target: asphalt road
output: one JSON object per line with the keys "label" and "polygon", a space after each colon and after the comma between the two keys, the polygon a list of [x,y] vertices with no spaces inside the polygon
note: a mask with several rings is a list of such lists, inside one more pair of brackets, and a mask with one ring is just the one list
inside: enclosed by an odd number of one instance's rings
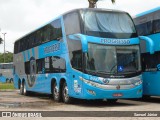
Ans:
{"label": "asphalt road", "polygon": [[[55,116],[57,120],[58,119],[74,119],[76,116],[76,119],[85,118],[94,120],[99,119],[104,119],[108,118],[109,115],[112,120],[122,117],[120,118],[124,120],[127,119],[146,119],[144,120],[156,119],[158,120],[158,117],[153,117],[157,114],[155,111],[160,111],[160,97],[150,97],[152,98],[146,100],[138,99],[132,99],[126,100],[120,99],[114,104],[107,103],[106,101],[102,101],[80,100],[75,99],[73,103],[68,105],[68,104],[54,102],[50,97],[49,95],[39,94],[33,94],[29,96],[26,96],[20,95],[18,90],[14,90],[16,91],[0,91],[0,111],[12,111],[24,112],[29,111],[27,112],[34,111],[38,111],[42,112],[42,116]],[[152,117],[148,117],[148,114],[150,114]],[[21,119],[19,116],[16,120]],[[147,111],[149,111],[153,111],[152,114],[149,113],[152,113]],[[51,119],[46,117],[45,117],[45,119]],[[39,120],[39,118],[33,118],[35,119]],[[42,111],[48,111],[43,113]],[[76,111],[82,111],[80,112],[74,112]],[[160,116],[160,113],[157,115]],[[141,117],[138,115],[142,115]],[[28,113],[24,113],[27,114],[28,116]]]}

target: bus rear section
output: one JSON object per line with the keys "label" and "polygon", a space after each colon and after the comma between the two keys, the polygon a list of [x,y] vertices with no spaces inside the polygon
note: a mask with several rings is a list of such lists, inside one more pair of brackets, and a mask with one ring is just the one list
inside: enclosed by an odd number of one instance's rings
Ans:
{"label": "bus rear section", "polygon": [[160,83],[160,45],[159,47],[160,41],[160,7],[159,7],[148,11],[146,11],[137,15],[134,19],[135,24],[139,35],[141,35],[149,37],[153,41],[154,45],[154,50],[155,50],[154,54],[149,54],[149,47],[148,47],[150,44],[143,41],[141,43],[141,56],[143,76],[143,94],[148,97],[151,96],[158,96],[160,95],[160,91],[159,87]]}

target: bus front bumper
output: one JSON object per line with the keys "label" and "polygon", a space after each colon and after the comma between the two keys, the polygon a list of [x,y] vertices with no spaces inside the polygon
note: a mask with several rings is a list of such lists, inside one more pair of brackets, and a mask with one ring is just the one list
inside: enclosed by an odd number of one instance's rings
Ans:
{"label": "bus front bumper", "polygon": [[135,88],[127,89],[120,89],[108,90],[99,88],[86,84],[84,84],[83,95],[83,99],[113,99],[128,98],[141,98],[142,96],[142,84],[139,85],[134,87]]}

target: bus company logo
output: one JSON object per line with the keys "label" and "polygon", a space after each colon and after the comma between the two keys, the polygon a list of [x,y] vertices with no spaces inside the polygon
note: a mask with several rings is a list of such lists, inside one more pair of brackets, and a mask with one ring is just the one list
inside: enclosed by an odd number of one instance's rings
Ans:
{"label": "bus company logo", "polygon": [[110,39],[104,38],[100,40],[101,43],[110,44],[130,44],[130,40],[128,39]]}
{"label": "bus company logo", "polygon": [[29,87],[32,87],[34,85],[36,78],[36,61],[34,57],[31,57],[29,62],[30,68],[30,73],[31,74],[27,75],[27,79]]}
{"label": "bus company logo", "polygon": [[103,81],[104,84],[108,84],[110,81],[108,79],[104,78]]}
{"label": "bus company logo", "polygon": [[44,48],[44,52],[45,54],[58,51],[59,49],[60,51],[60,43],[55,43],[57,44],[54,44],[50,46],[48,46]]}
{"label": "bus company logo", "polygon": [[160,71],[160,64],[157,65],[157,70]]}

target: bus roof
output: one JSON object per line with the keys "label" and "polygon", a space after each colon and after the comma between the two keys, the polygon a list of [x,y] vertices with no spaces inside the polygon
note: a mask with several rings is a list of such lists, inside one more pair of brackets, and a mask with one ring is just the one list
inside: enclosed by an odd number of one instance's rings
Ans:
{"label": "bus roof", "polygon": [[157,8],[154,8],[150,10],[137,14],[136,17],[139,17],[144,15],[149,14],[156,11],[160,10],[160,7],[155,7]]}
{"label": "bus roof", "polygon": [[124,13],[128,13],[127,12],[119,10],[108,9],[98,8],[80,8],[78,9],[74,9],[66,12],[51,20],[45,24],[44,24],[40,27],[36,29],[35,29],[32,31],[26,34],[15,41],[14,43],[25,37],[30,34],[34,32],[48,24],[53,21],[65,15],[75,11],[79,11],[84,10],[85,11],[86,10],[97,11],[101,11],[112,12],[110,11],[115,12]]}

